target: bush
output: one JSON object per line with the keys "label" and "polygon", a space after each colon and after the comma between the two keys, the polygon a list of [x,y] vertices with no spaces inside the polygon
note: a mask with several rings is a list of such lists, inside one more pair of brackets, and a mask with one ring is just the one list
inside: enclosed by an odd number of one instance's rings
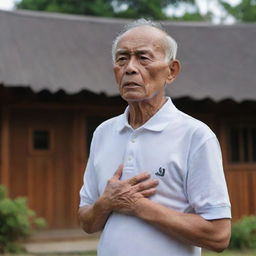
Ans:
{"label": "bush", "polygon": [[232,233],[229,247],[232,249],[256,249],[256,216],[246,216],[232,225]]}
{"label": "bush", "polygon": [[7,192],[6,188],[0,185],[0,253],[10,252],[11,253],[17,253],[25,250],[16,242],[21,238],[25,238],[31,234],[33,228],[42,227],[46,225],[45,221],[41,218],[37,218],[33,210],[28,209],[27,202],[26,198],[20,197],[13,200],[7,197]]}

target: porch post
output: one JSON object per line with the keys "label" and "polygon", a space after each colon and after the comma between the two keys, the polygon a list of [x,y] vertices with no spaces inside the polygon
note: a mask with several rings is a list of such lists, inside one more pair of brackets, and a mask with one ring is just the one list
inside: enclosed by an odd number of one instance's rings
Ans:
{"label": "porch post", "polygon": [[4,108],[1,111],[1,157],[0,177],[0,184],[2,184],[7,187],[9,187],[9,145],[9,113],[8,109]]}

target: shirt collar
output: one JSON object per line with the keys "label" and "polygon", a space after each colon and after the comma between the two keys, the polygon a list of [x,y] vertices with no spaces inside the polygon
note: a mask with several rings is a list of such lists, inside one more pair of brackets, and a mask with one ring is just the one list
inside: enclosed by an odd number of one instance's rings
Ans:
{"label": "shirt collar", "polygon": [[[150,118],[147,122],[137,129],[146,129],[152,131],[159,132],[163,130],[170,122],[170,118],[172,118],[174,114],[178,111],[174,104],[173,103],[170,97],[167,97],[167,100],[163,106],[159,109],[157,113]],[[120,117],[117,124],[116,130],[120,132],[126,128],[133,129],[129,124],[128,122],[129,106],[125,109],[125,111]]]}

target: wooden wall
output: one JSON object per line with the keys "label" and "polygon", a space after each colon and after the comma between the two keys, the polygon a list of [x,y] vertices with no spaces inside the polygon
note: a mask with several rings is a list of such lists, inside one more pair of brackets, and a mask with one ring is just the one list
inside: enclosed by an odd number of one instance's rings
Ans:
{"label": "wooden wall", "polygon": [[[56,228],[67,227],[72,227],[77,225],[76,212],[79,199],[78,192],[81,185],[83,172],[86,159],[84,134],[84,130],[80,115],[71,111],[53,110],[11,110],[9,118],[10,122],[9,155],[9,171],[8,178],[10,197],[24,196],[28,197],[29,206],[36,211],[38,215],[46,218],[50,227]],[[50,146],[48,150],[37,150],[33,149],[32,138],[34,130],[48,130],[50,133]]]}
{"label": "wooden wall", "polygon": [[[225,171],[228,187],[232,208],[232,212],[233,220],[237,220],[244,216],[252,215],[256,215],[256,189],[255,191],[256,183],[256,161],[240,162],[235,163],[230,160],[231,146],[229,140],[229,128],[234,125],[243,125],[246,127],[256,127],[256,115],[248,113],[241,116],[237,115],[233,116],[234,115],[229,116],[222,120],[221,125],[221,132],[219,135],[222,149]],[[243,151],[244,149],[242,145],[240,145],[240,151]],[[252,138],[248,141],[250,145],[252,142]]]}
{"label": "wooden wall", "polygon": [[[82,101],[72,102],[68,104],[44,103],[33,102],[29,104],[22,102],[9,104],[9,107],[1,107],[0,130],[1,153],[0,164],[0,173],[1,183],[8,186],[11,197],[24,196],[28,197],[30,208],[35,210],[38,215],[46,218],[50,228],[72,228],[78,226],[77,215],[79,200],[79,191],[82,184],[82,178],[88,154],[88,137],[90,132],[88,121],[90,117],[107,118],[121,113],[126,105],[118,100],[111,103],[107,101],[83,102],[85,97],[81,97]],[[253,188],[256,184],[256,164],[236,165],[228,163],[228,143],[227,138],[228,120],[243,121],[237,119],[237,115],[244,116],[242,108],[249,109],[240,104],[233,105],[229,102],[216,104],[209,100],[199,101],[192,101],[188,99],[180,99],[175,102],[180,109],[207,123],[216,133],[219,138],[223,152],[225,172],[232,204],[232,212],[235,221],[244,215],[256,214],[256,192]],[[50,145],[48,150],[33,150],[33,130],[48,130],[50,135]],[[250,114],[246,118],[250,120],[255,119],[254,115]],[[236,108],[240,109],[235,115],[231,115]],[[252,103],[255,108],[256,103]]]}
{"label": "wooden wall", "polygon": [[[22,88],[6,89],[0,88],[0,94],[2,101],[0,101],[0,183],[8,187],[10,197],[13,198],[20,196],[24,196],[28,198],[28,203],[30,208],[36,211],[37,215],[46,218],[49,228],[72,228],[78,226],[77,213],[79,202],[79,191],[81,187],[83,175],[87,159],[88,151],[87,139],[88,135],[87,122],[89,117],[108,117],[120,113],[120,106],[118,110],[113,104],[109,104],[109,100],[104,96],[96,96],[87,92],[83,92],[77,95],[69,96],[62,92],[59,92],[54,95],[46,91],[36,94],[28,90]],[[34,149],[34,131],[47,131],[49,138],[49,144],[47,149]],[[102,105],[98,103],[102,99]]]}
{"label": "wooden wall", "polygon": [[0,154],[1,152],[0,161],[0,183],[6,186],[7,188],[9,185],[9,113],[7,109],[3,108],[1,110],[0,108],[1,113],[0,124]]}
{"label": "wooden wall", "polygon": [[[230,158],[231,149],[232,145],[230,143],[230,128],[234,126],[255,127],[256,129],[256,102],[250,102],[236,103],[230,100],[215,104],[211,102],[204,101],[205,106],[196,112],[190,113],[192,115],[208,124],[216,134],[219,140],[222,151],[223,161],[226,180],[227,182],[232,209],[232,218],[234,222],[244,216],[252,215],[256,215],[256,192],[255,188],[256,184],[256,161],[250,160],[246,162],[232,162]],[[252,138],[249,138],[249,144],[252,144]],[[240,151],[243,151],[242,144],[240,144]],[[200,101],[194,105],[200,105]]]}

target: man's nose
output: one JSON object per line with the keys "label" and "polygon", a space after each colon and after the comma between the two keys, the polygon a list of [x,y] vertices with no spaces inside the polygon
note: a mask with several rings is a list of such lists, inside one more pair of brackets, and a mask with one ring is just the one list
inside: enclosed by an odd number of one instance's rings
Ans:
{"label": "man's nose", "polygon": [[138,68],[137,65],[138,64],[135,58],[133,57],[131,57],[126,67],[125,73],[128,75],[137,74],[138,70],[136,69]]}

